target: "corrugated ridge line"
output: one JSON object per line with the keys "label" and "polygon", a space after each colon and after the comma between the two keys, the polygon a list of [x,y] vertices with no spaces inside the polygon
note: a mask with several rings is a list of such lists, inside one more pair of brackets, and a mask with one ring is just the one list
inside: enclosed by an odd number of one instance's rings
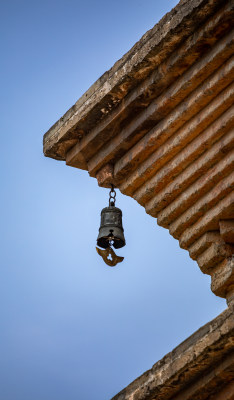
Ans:
{"label": "corrugated ridge line", "polygon": [[190,227],[212,207],[216,205],[220,200],[234,190],[234,170],[230,174],[225,177],[220,178],[221,180],[214,187],[211,185],[210,191],[203,196],[202,196],[184,212],[170,225],[169,230],[170,234],[175,238],[178,239],[187,228]]}
{"label": "corrugated ridge line", "polygon": [[158,225],[168,228],[171,223],[180,215],[184,212],[196,201],[203,195],[208,192],[211,186],[216,185],[216,183],[228,174],[234,169],[234,150],[226,155],[226,157],[219,162],[193,183],[183,192],[177,197],[166,207],[161,211],[159,213],[157,219]]}
{"label": "corrugated ridge line", "polygon": [[[222,89],[230,83],[229,74],[230,76],[233,66],[233,60],[228,60],[224,65],[216,70],[203,81],[201,82],[196,78],[194,84],[198,82],[199,86],[194,90],[194,86],[190,87],[185,80],[184,76],[172,85],[149,105],[144,111],[128,125],[124,127],[122,131],[114,137],[95,154],[88,162],[89,175],[94,176],[97,171],[104,165],[110,161],[113,162],[119,158],[154,126],[169,114],[177,106],[176,110],[177,112],[174,116],[174,123],[177,130],[197,112],[198,102],[201,107],[200,109],[210,102]],[[232,34],[229,39],[233,42],[234,38]]]}
{"label": "corrugated ridge line", "polygon": [[[151,179],[153,183],[153,175],[160,171],[166,163],[176,157],[179,149],[181,152],[185,145],[190,146],[189,142],[191,142],[198,135],[233,103],[232,97],[234,92],[233,88],[228,88],[223,91],[223,98],[219,96],[211,101],[206,107],[201,110],[187,122],[180,129],[175,132],[173,136],[169,139],[145,161],[140,165],[134,173],[129,175],[120,186],[120,190],[125,194],[130,195],[134,193],[138,200],[141,199],[144,204],[144,202],[141,198],[141,194],[144,190],[143,182]],[[167,120],[171,123],[170,114]],[[165,124],[164,120],[160,125],[161,126]]]}
{"label": "corrugated ridge line", "polygon": [[234,191],[231,192],[221,200],[213,207],[206,212],[197,222],[188,228],[184,231],[180,238],[180,246],[185,249],[188,249],[201,235],[207,231],[211,230],[215,230],[219,228],[218,224],[220,219],[230,217],[230,215],[234,215]]}
{"label": "corrugated ridge line", "polygon": [[216,231],[209,231],[205,233],[194,242],[192,246],[190,246],[188,250],[191,258],[194,260],[196,260],[198,256],[202,254],[212,243],[219,243],[224,245],[225,243],[221,236],[220,235],[220,231],[218,230]]}
{"label": "corrugated ridge line", "polygon": [[[220,121],[214,122],[201,134],[197,137],[183,149],[179,152],[167,163],[161,168],[151,177],[145,176],[145,183],[133,193],[133,197],[142,205],[144,205],[150,201],[158,192],[164,189],[167,185],[171,183],[171,180],[176,178],[181,172],[183,170],[209,148],[211,144],[217,140],[226,132],[230,129],[230,125],[226,119],[221,117]],[[232,88],[225,91],[226,103],[222,103],[222,107],[229,106],[232,104],[234,96],[234,83]]]}
{"label": "corrugated ridge line", "polygon": [[[181,135],[185,137],[190,135],[183,131],[187,129],[196,129],[196,124],[194,125],[195,118],[197,118],[197,124],[202,123],[202,119],[208,118],[207,125],[216,117],[209,113],[209,108],[213,108],[220,107],[221,111],[220,113],[226,110],[232,103],[226,105],[225,102],[220,99],[220,94],[223,90],[224,96],[230,97],[233,92],[233,88],[231,94],[229,89],[224,90],[229,85],[234,69],[234,60],[228,60],[223,67],[218,70],[193,92],[168,115],[154,130],[153,142],[158,141],[160,146],[163,139],[160,134],[167,134],[167,131],[175,137]],[[161,150],[159,149],[140,164],[134,172],[128,175],[120,186],[120,190],[127,195],[131,195],[142,186],[142,182],[149,178],[154,174],[158,167],[157,156]],[[204,109],[206,107],[207,117],[205,115]],[[201,131],[205,128],[201,125]],[[170,140],[175,140],[171,138]]]}
{"label": "corrugated ridge line", "polygon": [[[194,64],[180,77],[179,82],[183,82],[184,86],[190,86],[191,89],[194,89],[224,63],[232,54],[232,44],[234,39],[234,35],[233,33],[226,36],[213,47],[204,58]],[[115,165],[115,179],[119,179],[126,176],[126,173],[132,172],[143,160],[149,157],[151,153],[157,149],[157,138],[155,144],[154,142],[156,137],[155,133],[160,127],[160,121],[159,124],[156,126],[141,139],[118,160]],[[194,84],[194,80],[196,80],[196,85]],[[228,52],[226,51],[228,46]],[[178,85],[178,79],[176,83]],[[160,99],[158,99],[159,103]]]}
{"label": "corrugated ridge line", "polygon": [[[197,31],[182,44],[176,52],[174,52],[164,61],[141,83],[124,98],[124,108],[122,103],[108,116],[99,123],[98,126],[89,131],[81,140],[77,146],[77,149],[85,154],[89,160],[102,144],[100,143],[99,136],[101,134],[103,145],[109,138],[111,132],[112,137],[115,125],[125,117],[126,112],[126,108],[132,107],[136,103],[143,100],[144,106],[148,106],[148,104],[164,90],[176,79],[178,79],[178,70],[180,75],[182,74],[196,62],[198,58],[199,50],[209,38],[209,44],[215,47],[217,42],[221,44],[222,38],[218,40],[213,32],[224,23],[226,15],[228,15],[231,9],[231,4],[226,4],[224,8],[218,11],[218,13],[209,20]],[[224,61],[220,60],[220,65]]]}
{"label": "corrugated ridge line", "polygon": [[197,258],[197,262],[202,272],[206,274],[211,274],[212,270],[220,263],[225,259],[231,256],[233,252],[233,247],[229,245],[221,243],[215,242],[214,242]]}
{"label": "corrugated ridge line", "polygon": [[179,174],[176,178],[171,180],[171,182],[153,197],[145,206],[146,212],[155,217],[157,217],[158,213],[168,205],[194,182],[204,174],[208,169],[212,167],[226,156],[233,149],[234,143],[234,128],[224,135],[216,142],[212,148],[206,151]]}

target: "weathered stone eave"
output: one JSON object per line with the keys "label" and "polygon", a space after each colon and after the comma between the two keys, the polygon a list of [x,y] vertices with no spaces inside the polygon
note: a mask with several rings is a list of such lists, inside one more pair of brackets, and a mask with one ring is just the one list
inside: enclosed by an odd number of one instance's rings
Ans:
{"label": "weathered stone eave", "polygon": [[[174,51],[177,46],[181,43],[199,27],[207,17],[207,15],[211,16],[222,4],[223,0],[194,0],[192,1],[182,0],[177,6],[168,13],[132,47],[133,48],[118,61],[114,65],[111,69],[103,74],[65,114],[49,130],[44,136],[43,142],[45,156],[51,157],[60,160],[65,160],[67,151],[72,147],[98,123],[111,112],[132,89],[143,80],[167,57]],[[79,164],[83,169],[87,169],[86,162]]]}
{"label": "weathered stone eave", "polygon": [[172,236],[179,240],[180,246],[188,251],[204,273],[211,275],[211,288],[216,295],[228,298],[234,286],[234,262],[232,257],[234,249],[234,129],[234,31],[233,27],[234,13],[234,0],[183,0],[135,45],[132,49],[95,83],[67,113],[44,135],[44,150],[46,156],[66,160],[66,164],[73,167],[88,170],[90,176],[96,177],[99,185],[103,187],[115,186],[124,194],[132,197],[145,208],[146,212],[157,219],[158,224],[169,229]]}
{"label": "weathered stone eave", "polygon": [[88,170],[90,176],[95,177],[101,187],[115,186],[124,194],[130,196],[143,206],[148,214],[157,219],[158,224],[168,229],[171,235],[178,240],[181,248],[188,250],[192,259],[196,260],[202,272],[211,276],[211,290],[218,296],[226,298],[229,309],[203,327],[112,399],[119,400],[234,400],[234,318],[233,314],[234,298],[234,94],[234,0],[181,0],[178,5],[142,37],[140,41],[91,87],[78,101],[44,136],[44,152],[46,156],[66,161],[67,166]]}
{"label": "weathered stone eave", "polygon": [[233,383],[234,375],[234,355],[233,351],[234,331],[234,325],[233,308],[231,307],[213,320],[202,327],[172,351],[159,361],[150,369],[115,396],[112,400],[173,400],[201,400],[210,398],[214,394],[218,394],[223,388],[223,384],[226,388],[229,383]]}

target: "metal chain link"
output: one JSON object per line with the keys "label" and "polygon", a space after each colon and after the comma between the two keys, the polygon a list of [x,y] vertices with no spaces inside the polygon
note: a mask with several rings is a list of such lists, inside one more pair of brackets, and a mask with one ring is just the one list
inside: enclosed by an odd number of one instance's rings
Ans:
{"label": "metal chain link", "polygon": [[116,190],[115,192],[114,187],[115,186],[111,185],[111,189],[109,193],[109,205],[110,207],[111,203],[114,203],[115,206],[116,196]]}

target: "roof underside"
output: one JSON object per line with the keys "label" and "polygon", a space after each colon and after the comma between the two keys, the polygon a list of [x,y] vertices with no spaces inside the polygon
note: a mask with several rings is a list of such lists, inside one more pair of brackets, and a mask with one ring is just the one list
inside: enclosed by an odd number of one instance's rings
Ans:
{"label": "roof underside", "polygon": [[212,291],[224,298],[234,285],[233,264],[230,260],[234,247],[234,133],[233,129],[234,111],[233,107],[234,93],[234,35],[233,31],[234,9],[234,0],[182,0],[170,13],[166,14],[154,28],[146,33],[136,45],[92,86],[77,102],[44,136],[44,151],[46,156],[66,161],[67,165],[88,170],[91,177],[96,177],[100,186],[108,187],[112,183],[124,194],[133,197],[151,216],[156,217],[159,225],[168,228],[173,237],[178,239],[181,247],[188,250],[191,257],[197,261],[202,271],[212,276]]}
{"label": "roof underside", "polygon": [[[179,240],[180,246],[188,251],[204,273],[211,275],[211,288],[216,295],[227,298],[228,302],[234,301],[234,182],[234,132],[233,128],[234,112],[233,102],[234,98],[234,34],[233,30],[234,10],[234,0],[181,0],[178,5],[142,37],[140,41],[91,87],[77,102],[44,136],[44,155],[66,161],[67,165],[87,170],[92,177],[96,177],[100,186],[108,187],[111,183],[140,203],[152,217],[156,217],[159,225],[168,228],[173,237]],[[227,356],[227,350],[233,350],[233,315],[230,309],[195,334],[114,398],[118,400],[134,400],[168,399],[179,400],[204,400],[220,390],[220,399],[233,400],[234,389],[226,386],[233,376],[233,353]]]}
{"label": "roof underside", "polygon": [[[133,112],[139,112],[163,91],[166,87],[198,58],[202,56],[217,38],[212,39],[212,28],[207,40],[200,41],[196,47],[185,49],[186,54],[166,68],[165,64],[175,50],[202,25],[207,18],[213,14],[223,4],[223,0],[182,0],[172,11],[167,14],[149,31],[108,71],[104,73],[64,115],[49,130],[44,136],[44,155],[60,160],[65,160],[67,152],[71,148],[83,138],[90,136],[95,136],[95,141],[89,140],[84,150],[87,160],[92,156],[89,152],[89,148],[101,140],[102,143],[110,141],[125,124]],[[85,160],[79,163],[80,168],[89,169]],[[171,75],[170,81],[164,80],[169,71]],[[216,28],[215,35],[222,36],[222,31],[218,33]]]}

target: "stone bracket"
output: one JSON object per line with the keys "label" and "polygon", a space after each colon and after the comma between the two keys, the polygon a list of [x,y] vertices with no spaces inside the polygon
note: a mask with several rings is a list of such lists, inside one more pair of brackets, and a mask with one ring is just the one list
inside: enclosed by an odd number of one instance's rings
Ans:
{"label": "stone bracket", "polygon": [[112,164],[108,163],[103,167],[96,173],[96,178],[100,187],[109,188],[111,188],[111,185],[114,185],[114,168]]}

